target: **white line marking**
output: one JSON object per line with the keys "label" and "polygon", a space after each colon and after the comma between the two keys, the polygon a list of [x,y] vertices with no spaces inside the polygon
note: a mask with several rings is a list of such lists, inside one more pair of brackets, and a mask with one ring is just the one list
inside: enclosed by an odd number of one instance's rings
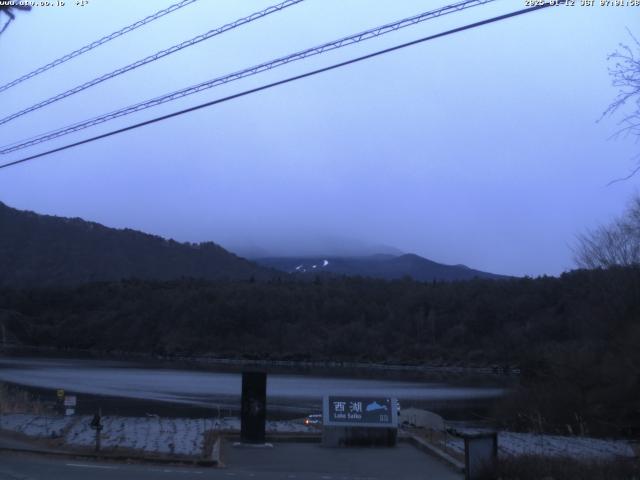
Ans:
{"label": "white line marking", "polygon": [[112,466],[93,465],[81,464],[68,463],[65,465],[72,467],[86,468],[103,469],[117,470],[120,467]]}

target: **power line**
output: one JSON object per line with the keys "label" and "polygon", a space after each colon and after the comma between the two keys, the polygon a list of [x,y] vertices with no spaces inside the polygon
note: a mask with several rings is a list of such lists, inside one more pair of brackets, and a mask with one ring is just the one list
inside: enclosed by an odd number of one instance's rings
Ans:
{"label": "power line", "polygon": [[183,0],[179,2],[155,13],[147,17],[99,39],[91,43],[71,52],[8,83],[0,86],[0,93],[29,79],[68,61],[97,47],[166,15],[197,1],[195,0]]}
{"label": "power line", "polygon": [[546,8],[553,5],[547,3],[540,5],[534,6],[456,28],[381,50],[362,56],[271,83],[185,109],[99,135],[47,151],[24,158],[0,165],[0,169],[12,166],[75,147],[165,120],[218,104],[292,82],[298,80],[336,69],[405,48],[432,40],[500,21]]}
{"label": "power line", "polygon": [[314,47],[281,57],[183,89],[86,120],[31,138],[0,147],[0,154],[6,154],[41,143],[97,125],[113,119],[127,115],[237,80],[244,78],[306,58],[383,35],[424,21],[473,7],[489,3],[496,0],[465,0],[460,2],[377,27]]}
{"label": "power line", "polygon": [[116,77],[181,50],[251,22],[299,3],[304,0],[286,0],[279,4],[271,6],[265,9],[227,24],[155,53],[137,61],[108,73],[70,89],[1,119],[0,120],[0,125],[4,124],[12,120],[56,102],[94,86],[112,78]]}

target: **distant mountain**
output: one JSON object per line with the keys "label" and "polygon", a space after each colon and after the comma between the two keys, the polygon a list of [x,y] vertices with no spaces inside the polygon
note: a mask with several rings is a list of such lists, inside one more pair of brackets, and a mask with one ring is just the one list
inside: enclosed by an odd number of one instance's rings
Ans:
{"label": "distant mountain", "polygon": [[326,235],[316,233],[279,231],[276,237],[263,236],[258,246],[254,243],[243,243],[236,241],[236,243],[225,244],[226,248],[246,258],[253,260],[262,258],[291,257],[309,258],[329,255],[333,257],[351,257],[368,256],[378,254],[388,254],[396,256],[406,253],[397,248],[389,245],[368,242],[363,240],[346,236]]}
{"label": "distant mountain", "polygon": [[439,280],[446,281],[469,280],[475,278],[499,279],[508,277],[472,269],[463,265],[446,265],[434,262],[414,254],[393,255],[385,254],[358,257],[278,257],[255,259],[258,264],[301,276],[324,274],[346,275],[351,276],[357,275],[367,277],[386,279],[397,279],[407,276],[419,281],[426,281]]}
{"label": "distant mountain", "polygon": [[182,243],[129,229],[119,230],[76,218],[72,219],[38,214],[11,208],[0,202],[0,286],[32,286],[73,285],[92,281],[115,280],[133,277],[143,279],[168,280],[184,277],[202,278],[212,280],[230,279],[265,279],[273,277],[275,272],[238,257],[212,242],[196,244]]}

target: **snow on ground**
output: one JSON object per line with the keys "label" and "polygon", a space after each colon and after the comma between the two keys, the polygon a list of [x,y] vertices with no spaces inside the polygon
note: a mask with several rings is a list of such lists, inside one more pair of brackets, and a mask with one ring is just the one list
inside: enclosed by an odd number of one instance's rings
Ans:
{"label": "snow on ground", "polygon": [[[205,431],[214,431],[236,433],[240,431],[240,419],[236,417],[226,417],[218,419],[192,419],[180,418],[103,416],[102,421],[104,427],[101,433],[102,447],[106,449],[130,449],[153,453],[198,456],[203,452]],[[499,455],[537,454],[547,456],[564,456],[574,458],[604,459],[618,456],[633,457],[635,452],[627,441],[508,432],[498,432]],[[62,438],[67,446],[92,447],[95,443],[95,431],[89,426],[93,416],[48,417],[31,414],[0,414],[0,430],[18,432],[34,438]],[[268,421],[266,427],[267,433],[318,433],[318,428],[291,421]],[[461,438],[448,435],[447,448],[464,454],[464,442]],[[474,433],[480,430],[462,429],[467,433]]]}
{"label": "snow on ground", "polygon": [[[198,456],[203,452],[205,432],[209,430],[224,432],[240,432],[240,419],[232,417],[217,419],[196,419],[151,417],[134,417],[102,416],[101,446],[106,449],[130,449],[153,453],[169,454],[185,456]],[[0,430],[12,431],[36,438],[63,438],[65,445],[79,447],[91,447],[95,445],[95,431],[90,426],[93,416],[48,417],[29,414],[0,414]],[[268,433],[310,433],[318,430],[303,424],[287,421],[268,421],[266,427]]]}
{"label": "snow on ground", "polygon": [[[124,448],[156,453],[182,455],[198,455],[204,450],[204,430],[214,428],[212,420],[180,419],[153,417],[118,417],[106,416],[102,418],[103,429],[101,433],[101,443],[103,448],[109,449]],[[90,426],[91,417],[85,417],[73,425],[65,436],[65,444],[73,446],[90,446],[95,444],[95,431]]]}
{"label": "snow on ground", "polygon": [[289,421],[268,421],[266,425],[266,429],[267,433],[320,433],[319,429],[312,426],[307,426],[302,423],[298,423]]}
{"label": "snow on ground", "polygon": [[53,438],[62,436],[65,429],[71,424],[74,419],[73,417],[51,417],[39,416],[31,414],[0,414],[0,430],[6,430],[18,432],[28,436],[43,438]]}
{"label": "snow on ground", "polygon": [[[506,456],[515,456],[529,454],[546,456],[567,457],[578,459],[608,459],[618,457],[634,457],[635,453],[629,442],[622,440],[612,440],[583,437],[573,437],[510,432],[498,432],[498,445],[499,455]],[[446,447],[464,454],[464,442],[462,438],[449,436]]]}

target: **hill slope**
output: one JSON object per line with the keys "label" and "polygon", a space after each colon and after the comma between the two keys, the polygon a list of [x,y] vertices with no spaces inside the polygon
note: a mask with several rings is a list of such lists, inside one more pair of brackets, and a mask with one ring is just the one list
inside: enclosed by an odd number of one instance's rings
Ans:
{"label": "hill slope", "polygon": [[257,264],[302,276],[325,274],[358,276],[386,279],[390,280],[409,276],[418,281],[428,281],[437,280],[446,281],[469,280],[476,278],[490,278],[494,279],[507,277],[472,269],[462,265],[446,265],[434,262],[414,254],[405,254],[400,256],[388,255],[376,255],[360,257],[277,257],[256,259]]}
{"label": "hill slope", "polygon": [[29,286],[70,285],[93,281],[112,280],[133,277],[144,279],[168,280],[183,277],[205,278],[210,280],[227,279],[264,279],[273,276],[272,272],[245,259],[238,257],[212,242],[197,244],[186,244],[128,229],[121,230],[82,220],[57,217],[16,210],[0,202],[0,286]]}

